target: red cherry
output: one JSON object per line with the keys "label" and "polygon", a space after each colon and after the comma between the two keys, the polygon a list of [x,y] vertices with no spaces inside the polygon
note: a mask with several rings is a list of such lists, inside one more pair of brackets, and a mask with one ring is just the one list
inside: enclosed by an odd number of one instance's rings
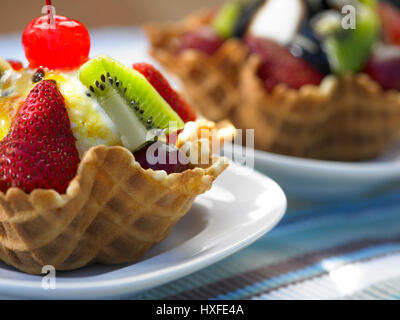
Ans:
{"label": "red cherry", "polygon": [[55,15],[55,25],[50,25],[48,15],[33,19],[27,26],[24,31],[22,39],[26,57],[28,60],[32,69],[42,67],[46,67],[50,69],[74,69],[79,67],[88,60],[90,48],[90,36],[85,26],[78,21],[70,19],[66,17]]}
{"label": "red cherry", "polygon": [[20,61],[14,60],[7,60],[7,61],[11,66],[14,69],[12,70],[18,71],[22,69],[23,69],[23,65]]}

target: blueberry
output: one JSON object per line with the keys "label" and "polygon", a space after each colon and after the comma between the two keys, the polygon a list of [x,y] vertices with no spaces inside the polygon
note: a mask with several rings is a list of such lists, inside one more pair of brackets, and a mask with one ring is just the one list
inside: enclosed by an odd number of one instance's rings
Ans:
{"label": "blueberry", "polygon": [[306,0],[306,1],[308,16],[311,17],[321,12],[321,11],[328,10],[333,8],[332,3],[332,1],[328,0]]}
{"label": "blueberry", "polygon": [[43,69],[39,68],[34,74],[32,78],[32,82],[35,83],[39,82],[44,79],[45,75],[45,71]]}
{"label": "blueberry", "polygon": [[266,0],[259,0],[255,1],[250,1],[252,2],[245,4],[239,19],[238,20],[233,33],[234,37],[241,38],[245,35],[248,27],[259,8],[264,4]]}
{"label": "blueberry", "polygon": [[399,9],[400,9],[400,0],[384,0],[382,1],[387,2],[395,6]]}
{"label": "blueberry", "polygon": [[289,49],[293,55],[304,59],[323,74],[327,75],[331,73],[331,68],[326,54],[319,40],[312,29],[309,20],[303,21],[303,23],[298,34],[289,46]]}

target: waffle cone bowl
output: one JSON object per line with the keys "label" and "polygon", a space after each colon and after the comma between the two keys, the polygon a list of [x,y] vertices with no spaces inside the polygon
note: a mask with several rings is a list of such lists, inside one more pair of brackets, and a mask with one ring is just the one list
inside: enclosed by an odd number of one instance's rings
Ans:
{"label": "waffle cone bowl", "polygon": [[241,41],[233,39],[226,41],[212,57],[198,51],[189,50],[177,55],[178,39],[185,32],[210,23],[213,14],[208,11],[197,13],[180,22],[166,25],[147,25],[146,30],[152,46],[151,53],[167,70],[180,78],[191,102],[199,111],[211,120],[218,121],[226,118],[231,119],[236,127],[246,129],[255,129],[255,145],[257,149],[288,155],[309,158],[343,161],[358,161],[372,158],[380,155],[400,137],[400,94],[396,91],[383,91],[379,84],[364,74],[338,76],[327,76],[319,86],[306,85],[299,90],[293,90],[282,84],[278,85],[270,94],[266,91],[257,75],[259,63],[258,57],[250,54]]}
{"label": "waffle cone bowl", "polygon": [[22,271],[33,274],[40,274],[44,265],[52,265],[58,270],[72,270],[94,263],[117,264],[135,261],[155,245],[167,237],[175,225],[190,209],[196,197],[210,189],[213,182],[227,166],[226,158],[213,158],[209,166],[202,168],[198,167],[178,174],[165,175],[157,171],[142,169],[128,150],[121,147],[96,146],[90,149],[82,158],[77,175],[71,182],[64,196],[52,190],[35,190],[29,195],[16,188],[9,189],[6,194],[0,193],[0,259]]}

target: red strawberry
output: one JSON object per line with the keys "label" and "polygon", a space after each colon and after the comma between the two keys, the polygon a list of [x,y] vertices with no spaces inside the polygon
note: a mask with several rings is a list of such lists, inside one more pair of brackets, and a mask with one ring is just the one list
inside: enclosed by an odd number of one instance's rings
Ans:
{"label": "red strawberry", "polygon": [[41,81],[30,92],[25,102],[18,111],[8,135],[0,143],[0,190],[5,192],[12,187],[18,187],[28,193],[35,189],[54,189],[60,193],[65,193],[69,183],[76,174],[78,165],[80,161],[78,152],[75,146],[75,139],[72,133],[69,118],[65,106],[63,97],[53,81]]}
{"label": "red strawberry", "polygon": [[381,2],[379,5],[379,13],[383,31],[383,38],[386,43],[400,45],[400,12],[397,8],[392,5],[388,3]]}
{"label": "red strawberry", "polygon": [[182,119],[185,123],[189,121],[194,121],[197,117],[192,108],[176,91],[174,91],[168,82],[162,74],[155,68],[151,65],[146,63],[138,63],[133,65],[134,69],[144,75],[146,78],[164,99],[171,107]]}
{"label": "red strawberry", "polygon": [[212,55],[222,46],[224,42],[222,38],[211,28],[207,27],[202,28],[191,31],[188,31],[183,34],[180,39],[179,48],[178,52],[182,52],[188,49],[198,50],[207,54]]}
{"label": "red strawberry", "polygon": [[23,69],[23,65],[20,61],[14,60],[7,60],[7,61],[15,71],[19,71],[19,70]]}
{"label": "red strawberry", "polygon": [[319,85],[323,78],[323,74],[313,67],[304,59],[293,56],[288,49],[271,40],[270,40],[248,36],[245,40],[247,46],[250,52],[257,54],[261,60],[261,65],[258,74],[264,84],[265,89],[269,92],[273,90],[278,83],[285,83],[289,88],[298,89],[307,84]]}

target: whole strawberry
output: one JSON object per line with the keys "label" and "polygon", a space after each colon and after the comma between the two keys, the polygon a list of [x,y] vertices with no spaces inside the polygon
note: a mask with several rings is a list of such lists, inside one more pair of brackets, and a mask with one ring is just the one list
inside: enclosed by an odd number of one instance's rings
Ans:
{"label": "whole strawberry", "polygon": [[195,121],[197,117],[192,108],[175,90],[173,90],[169,83],[161,73],[155,68],[151,65],[146,63],[138,63],[133,65],[134,69],[144,75],[149,82],[171,107],[181,118],[185,123],[189,121]]}
{"label": "whole strawberry", "polygon": [[53,189],[61,193],[65,193],[69,183],[76,174],[78,165],[80,161],[78,152],[75,146],[75,139],[72,133],[69,119],[62,95],[54,82],[45,80],[36,85],[29,94],[25,102],[18,111],[8,135],[0,143],[0,190],[5,192],[12,187],[17,187],[28,193],[36,189]]}

